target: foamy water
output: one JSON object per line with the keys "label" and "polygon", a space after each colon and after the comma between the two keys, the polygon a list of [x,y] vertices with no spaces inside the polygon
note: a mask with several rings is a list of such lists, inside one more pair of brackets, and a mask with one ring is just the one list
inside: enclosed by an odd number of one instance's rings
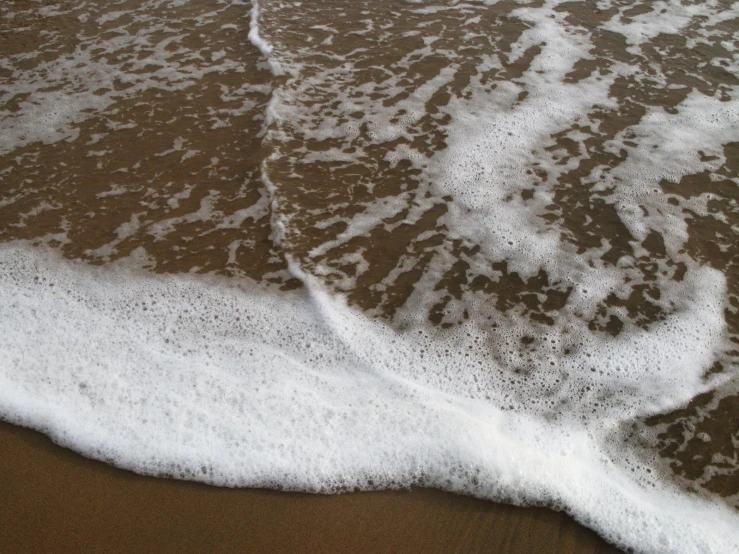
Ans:
{"label": "foamy water", "polygon": [[0,217],[4,217],[0,255],[0,413],[4,419],[43,430],[63,445],[134,471],[228,485],[329,492],[422,485],[498,500],[560,508],[619,546],[642,552],[730,552],[738,549],[736,433],[702,429],[737,399],[738,285],[736,251],[739,120],[739,69],[734,46],[739,8],[729,3],[430,2],[194,3],[158,0],[118,11],[84,3],[27,11],[4,9],[5,20],[40,26],[60,19],[83,29],[70,44],[52,24],[47,53],[20,50],[4,62]]}

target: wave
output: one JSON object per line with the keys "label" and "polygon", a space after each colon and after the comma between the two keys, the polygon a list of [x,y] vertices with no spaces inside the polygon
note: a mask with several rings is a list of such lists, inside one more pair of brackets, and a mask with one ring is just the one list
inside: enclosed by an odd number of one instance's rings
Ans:
{"label": "wave", "polygon": [[[421,485],[522,505],[542,505],[564,510],[620,547],[646,552],[722,552],[739,548],[735,512],[714,497],[689,494],[661,472],[656,454],[627,440],[635,421],[679,408],[700,394],[733,384],[736,280],[729,265],[712,261],[691,245],[692,219],[717,214],[713,184],[688,197],[670,192],[703,171],[720,192],[731,182],[731,142],[739,139],[737,87],[718,84],[713,92],[677,87],[668,62],[655,62],[653,18],[671,22],[668,31],[718,39],[729,9],[667,6],[627,17],[617,9],[583,25],[557,2],[528,5],[493,3],[435,6],[393,2],[398,28],[383,24],[386,6],[291,6],[253,1],[247,35],[272,77],[247,91],[256,99],[230,111],[257,121],[248,206],[214,208],[222,192],[210,190],[192,212],[151,220],[144,210],[116,229],[115,240],[80,257],[112,262],[100,269],[60,258],[51,251],[16,241],[0,246],[0,415],[10,421],[42,430],[64,446],[134,471],[230,486],[258,486],[328,493]],[[257,234],[228,237],[229,265],[240,247],[255,248],[256,266],[270,266],[254,280],[203,274],[197,276],[144,274],[117,250],[144,228],[154,239],[128,251],[144,261],[173,230],[203,223],[205,230],[184,242],[222,231]],[[666,107],[647,105],[659,80],[674,97]],[[183,163],[198,155],[183,138],[172,150]],[[162,193],[173,212],[192,192]],[[723,212],[716,217],[724,242],[732,220]],[[232,102],[239,89],[221,83],[223,102]],[[239,65],[216,55],[222,71]],[[350,22],[342,30],[331,26],[334,16]],[[166,259],[193,246],[164,249]],[[27,146],[25,138],[8,146],[10,151]]]}

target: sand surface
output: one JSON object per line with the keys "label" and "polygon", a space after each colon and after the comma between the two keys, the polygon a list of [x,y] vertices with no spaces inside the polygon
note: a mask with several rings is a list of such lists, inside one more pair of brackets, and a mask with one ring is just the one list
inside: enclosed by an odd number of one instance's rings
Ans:
{"label": "sand surface", "polygon": [[0,422],[0,498],[0,520],[0,552],[373,552],[612,553],[621,552],[564,514],[541,508],[518,508],[432,490],[392,491],[325,496],[251,489],[222,489],[195,483],[145,477],[82,457],[53,443],[43,434]]}
{"label": "sand surface", "polygon": [[[248,9],[239,2],[226,6],[215,0],[171,4],[154,11],[141,2],[85,3],[60,0],[56,11],[41,2],[15,0],[0,6],[0,52],[13,63],[0,71],[0,78],[20,91],[5,98],[5,132],[0,145],[0,241],[24,240],[57,248],[67,257],[101,265],[145,253],[146,268],[155,272],[219,274],[292,288],[300,285],[285,269],[279,246],[271,242],[270,209],[260,176],[262,119],[273,82],[257,50],[248,42]],[[151,478],[120,470],[55,445],[43,434],[0,422],[0,553],[45,552],[620,552],[564,514],[541,508],[518,508],[426,489],[324,496],[263,490],[221,489],[196,483]],[[445,230],[440,222],[448,207],[444,198],[426,199],[414,171],[403,165],[330,172],[325,164],[309,164],[298,188],[290,166],[271,168],[296,198],[287,197],[307,232],[292,245],[294,256],[334,239],[343,225],[315,225],[311,219],[333,191],[332,213],[353,214],[364,199],[362,183],[371,183],[377,195],[397,195],[408,189],[426,207],[414,223],[396,227],[395,216],[352,244],[372,263],[349,297],[357,307],[390,316],[403,305],[428,266]],[[737,385],[698,397],[686,408],[652,419],[664,428],[656,446],[678,479],[735,503],[739,489],[736,460]],[[583,245],[607,235],[614,246],[613,258],[631,252],[623,226],[605,202],[587,203],[564,180],[557,201]],[[685,246],[696,259],[727,273],[731,290],[736,292],[736,248],[720,248],[721,238],[732,237],[732,222],[702,216],[687,221],[696,238]],[[630,98],[653,94],[627,82],[614,88],[624,110],[603,115],[602,137],[595,141],[591,159],[567,176],[576,185],[596,163],[617,164],[601,146],[641,118],[645,110]],[[676,204],[708,191],[727,196],[737,171],[739,143],[727,144],[721,180],[706,172],[677,183],[662,183]],[[500,283],[502,305],[537,307],[538,280],[523,283],[514,272]],[[45,133],[29,134],[47,96],[61,91],[85,109],[40,114],[52,121]],[[463,265],[451,267],[442,284],[453,292],[480,283]],[[646,318],[656,317],[643,290],[623,302],[630,312]],[[652,254],[641,258],[645,273],[664,252],[663,240],[652,234],[641,246]],[[701,82],[686,81],[709,95],[734,77],[716,70]],[[602,57],[626,47],[623,39],[606,32],[593,38]],[[386,291],[367,293],[403,265],[409,255],[414,267]],[[664,103],[672,110],[688,93],[666,81]],[[675,50],[696,67],[709,50],[684,50],[676,40]],[[500,77],[519,78],[534,58],[524,56]],[[442,124],[427,131],[429,152],[442,148]],[[593,28],[610,14],[572,13]],[[524,29],[508,23],[501,44],[509,45]],[[421,82],[437,66],[420,64],[411,74]],[[339,248],[325,258],[339,269],[346,251]],[[428,318],[444,325],[445,303]],[[739,328],[735,311],[726,314],[730,333]],[[577,67],[586,75],[606,59]],[[714,200],[714,209],[733,210],[727,200]],[[454,257],[472,252],[453,242]],[[716,471],[714,459],[729,461]],[[385,152],[378,148],[374,158],[384,160]],[[345,187],[349,175],[359,185]]]}

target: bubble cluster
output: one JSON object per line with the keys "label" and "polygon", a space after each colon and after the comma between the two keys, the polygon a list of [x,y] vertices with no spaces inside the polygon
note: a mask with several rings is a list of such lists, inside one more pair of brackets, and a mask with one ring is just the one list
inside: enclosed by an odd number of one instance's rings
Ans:
{"label": "bubble cluster", "polygon": [[[501,361],[490,355],[521,339],[510,334],[502,344],[489,345],[489,335],[470,326],[444,333],[430,328],[401,334],[348,308],[340,297],[328,295],[306,277],[310,292],[283,293],[181,276],[140,276],[121,269],[93,269],[57,260],[52,254],[6,245],[0,253],[1,308],[0,411],[12,421],[42,429],[61,444],[142,473],[172,476],[230,486],[265,486],[322,492],[407,486],[419,483],[488,498],[561,506],[616,542],[655,552],[663,548],[655,541],[661,532],[677,538],[684,551],[717,551],[731,543],[734,516],[705,501],[681,495],[641,469],[641,483],[607,447],[609,434],[635,413],[651,413],[678,404],[706,387],[699,377],[721,335],[720,296],[723,281],[717,276],[705,276],[696,297],[686,302],[685,313],[655,331],[599,343],[585,337],[570,357],[560,355],[568,339],[554,331],[534,346],[524,372],[514,370],[515,355]],[[636,542],[632,534],[635,527],[646,531]]]}
{"label": "bubble cluster", "polygon": [[[712,371],[736,337],[727,322],[737,303],[726,267],[712,268],[689,250],[691,217],[728,218],[714,207],[721,194],[707,191],[678,198],[684,180],[702,172],[725,188],[738,184],[727,163],[726,145],[738,139],[737,86],[711,82],[711,76],[738,73],[733,60],[702,66],[691,91],[670,83],[659,37],[683,36],[697,45],[728,20],[734,8],[663,1],[635,12],[601,1],[591,23],[567,3],[480,2],[435,6],[391,1],[395,24],[382,3],[330,1],[315,5],[253,0],[247,35],[274,80],[254,88],[219,87],[227,108],[209,111],[212,131],[231,125],[230,117],[249,115],[261,130],[250,146],[258,159],[248,203],[229,209],[228,192],[242,197],[238,183],[197,193],[196,185],[165,190],[164,212],[154,220],[133,212],[91,256],[108,261],[128,238],[145,232],[150,250],[184,227],[237,236],[224,254],[231,264],[240,245],[248,257],[260,241],[263,256],[301,286],[296,290],[226,277],[143,274],[122,263],[94,269],[18,242],[0,246],[0,416],[42,430],[64,445],[134,471],[233,486],[269,487],[327,493],[424,485],[496,500],[561,508],[617,545],[641,552],[716,553],[739,550],[737,516],[717,501],[686,493],[654,470],[656,460],[625,445],[622,434],[635,418],[663,414],[728,381],[733,370]],[[75,126],[132,95],[154,89],[185,92],[209,72],[249,69],[215,44],[195,66],[182,62],[166,47],[127,30],[119,41],[105,40],[105,48],[141,47],[151,68],[121,90],[110,84],[119,67],[103,63],[82,48],[24,76],[27,97],[6,121],[0,153],[35,142],[74,140]],[[101,95],[60,98],[44,91],[45,83],[65,78],[100,86]],[[156,156],[192,163],[205,149],[177,135]],[[99,25],[124,25],[126,12],[105,12]],[[113,181],[96,199],[116,198],[126,187]],[[259,221],[269,231],[245,238],[245,223]],[[106,156],[92,137],[90,157]],[[222,161],[215,157],[208,167],[215,176]],[[197,250],[177,244],[183,257]]]}

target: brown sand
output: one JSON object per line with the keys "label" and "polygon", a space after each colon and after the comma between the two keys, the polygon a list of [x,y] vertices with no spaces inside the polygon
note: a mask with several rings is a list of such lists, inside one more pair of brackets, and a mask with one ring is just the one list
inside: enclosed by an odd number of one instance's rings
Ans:
{"label": "brown sand", "polygon": [[[182,46],[202,53],[204,48],[229,51],[230,69],[206,74],[195,86],[181,90],[130,92],[130,83],[115,83],[114,91],[101,88],[97,93],[111,95],[112,108],[76,124],[77,140],[27,144],[0,159],[0,168],[13,168],[10,177],[0,179],[2,198],[18,200],[0,209],[0,240],[49,238],[57,247],[56,235],[68,225],[72,229],[60,243],[65,255],[98,263],[127,256],[140,246],[146,247],[155,271],[210,271],[258,279],[281,268],[271,265],[268,216],[227,229],[215,230],[216,221],[183,221],[171,232],[154,240],[144,231],[149,223],[192,214],[208,196],[226,215],[256,203],[261,196],[255,174],[260,158],[258,133],[266,95],[257,91],[243,96],[255,107],[228,118],[228,125],[213,129],[207,107],[239,107],[240,97],[231,106],[219,97],[224,89],[237,90],[245,80],[260,84],[266,73],[252,71],[259,54],[247,44],[246,32],[216,32],[225,23],[237,21],[246,29],[244,8],[226,8],[206,26],[192,23],[205,13],[214,13],[219,3],[201,1],[148,14],[140,12],[138,21],[123,21],[134,35],[163,20],[178,28]],[[55,445],[42,434],[0,422],[1,475],[0,491],[0,552],[191,552],[618,552],[564,514],[542,509],[521,509],[430,490],[401,491],[325,496],[258,490],[221,489],[193,483],[144,477],[87,459]],[[101,25],[96,22],[106,11],[122,7],[86,6],[93,14],[82,13],[75,2],[64,2],[54,15],[41,15],[39,4],[18,0],[6,7],[15,16],[4,23],[0,45],[5,55],[43,52],[40,56],[19,61],[17,71],[31,71],[27,76],[7,71],[0,76],[12,82],[33,81],[35,64],[65,58],[80,44],[95,46],[97,38],[122,21]],[[121,47],[114,58],[107,54],[103,61],[123,70],[143,54]],[[181,152],[160,156],[181,136],[203,152],[184,161]],[[141,209],[142,229],[119,241],[115,230]],[[58,87],[78,90],[71,74],[63,72]],[[125,168],[125,188],[105,196]],[[174,207],[169,200],[182,190],[189,191]],[[219,157],[217,172],[207,165],[213,155]],[[36,205],[54,204],[55,210],[33,210]],[[234,240],[243,245],[228,256]],[[118,131],[110,133],[110,121],[116,121]],[[110,155],[90,155],[90,148]],[[186,69],[197,72],[197,60]]]}
{"label": "brown sand", "polygon": [[[10,82],[37,82],[36,66],[66,57],[82,44],[92,52],[90,64],[100,62],[131,77],[94,92],[111,100],[111,106],[74,124],[76,134],[48,145],[31,141],[0,159],[0,189],[2,199],[15,199],[0,209],[0,240],[29,239],[59,247],[66,256],[101,263],[131,255],[140,247],[145,248],[153,271],[184,272],[194,270],[280,281],[280,259],[269,239],[269,213],[229,226],[218,225],[262,198],[257,169],[262,156],[258,132],[268,94],[259,88],[236,94],[243,82],[267,85],[268,71],[255,71],[259,55],[248,43],[244,6],[223,7],[214,0],[169,6],[152,13],[97,23],[108,11],[141,7],[138,1],[90,5],[62,0],[57,11],[40,13],[45,2],[14,0],[0,7],[0,11],[14,15],[0,23],[0,53],[20,56],[13,71],[0,68],[0,77]],[[90,460],[56,446],[41,434],[0,422],[0,447],[3,451],[0,499],[0,552],[294,551],[305,552],[619,552],[563,514],[543,509],[521,509],[429,490],[322,496],[258,490],[235,490],[143,477]],[[732,431],[736,428],[737,396],[716,399],[706,394],[686,409],[663,417],[668,430],[659,437],[674,472],[728,498],[738,490],[736,467],[710,471],[715,451],[736,460]],[[644,107],[629,100],[634,94],[651,95],[630,82],[613,89],[623,107],[621,113],[601,115],[603,136],[594,140],[591,160],[565,179],[556,199],[580,242],[610,237],[614,260],[629,248],[622,226],[605,202],[593,206],[574,184],[597,163],[616,163],[597,149],[643,115]],[[353,302],[367,309],[378,300],[365,292],[387,275],[403,255],[419,255],[413,271],[388,294],[387,314],[403,303],[430,259],[429,244],[413,242],[426,230],[437,229],[444,205],[430,202],[428,212],[413,226],[383,228],[361,241],[374,244],[377,252]],[[151,52],[133,43],[93,53],[123,26],[131,37],[144,32],[153,45],[170,36],[156,27],[161,19],[177,30],[177,43],[166,62],[193,74],[214,63],[211,53],[226,51],[228,64],[180,89],[169,83],[136,89],[157,71],[157,65],[135,66]],[[704,238],[687,244],[695,258],[735,276],[735,249],[720,250],[713,236],[731,236],[730,225],[697,217],[690,223]],[[401,166],[358,177],[377,185],[376,194],[415,186],[412,172]],[[676,198],[733,189],[728,180],[718,181],[706,175],[664,190]],[[593,36],[604,59],[578,69],[586,75],[610,56],[617,58],[626,50],[612,33]],[[718,83],[708,78],[669,90],[663,101],[674,106],[694,86],[704,86],[708,95],[721,85],[721,73],[714,72]],[[294,186],[306,208],[312,196],[324,201],[327,175],[315,164],[312,183],[322,190]],[[510,306],[533,301],[527,283],[511,282],[504,297]],[[569,16],[590,28],[610,13],[575,9]],[[444,283],[451,288],[481,279],[456,266]],[[85,89],[65,70],[56,82],[41,84],[68,91]],[[727,179],[736,174],[737,144],[726,146]],[[638,316],[652,304],[638,294],[626,306]],[[190,218],[207,201],[218,217]],[[524,69],[533,57],[527,56],[506,70],[508,78]],[[25,92],[10,99],[4,107],[14,113],[26,98]],[[353,187],[345,209],[355,210],[362,187]],[[656,256],[664,255],[661,239],[642,245]],[[181,61],[177,47],[201,53],[197,59]],[[346,176],[337,171],[334,194],[342,193]],[[433,322],[445,324],[441,308],[430,315]],[[223,24],[237,22],[240,32],[223,31]],[[224,123],[214,129],[210,106]],[[736,316],[726,313],[732,333],[737,327]],[[698,438],[699,429],[712,437],[710,444]],[[432,128],[430,148],[441,148]],[[303,234],[320,243],[333,237]],[[342,231],[332,226],[320,228],[326,235]],[[680,57],[688,51],[674,40]],[[183,136],[183,149],[171,148]],[[427,78],[425,70],[417,70],[417,79]],[[506,32],[523,32],[507,23]],[[131,220],[130,232],[118,233]],[[347,252],[336,248],[337,261]],[[639,262],[651,267],[652,256]],[[508,45],[516,34],[500,39]],[[346,41],[354,49],[356,36]]]}
{"label": "brown sand", "polygon": [[55,444],[40,433],[0,422],[0,499],[0,552],[43,552],[367,552],[616,553],[621,552],[564,514],[541,508],[518,508],[427,489],[324,496],[249,489],[224,489],[188,482],[145,477],[84,458]]}

